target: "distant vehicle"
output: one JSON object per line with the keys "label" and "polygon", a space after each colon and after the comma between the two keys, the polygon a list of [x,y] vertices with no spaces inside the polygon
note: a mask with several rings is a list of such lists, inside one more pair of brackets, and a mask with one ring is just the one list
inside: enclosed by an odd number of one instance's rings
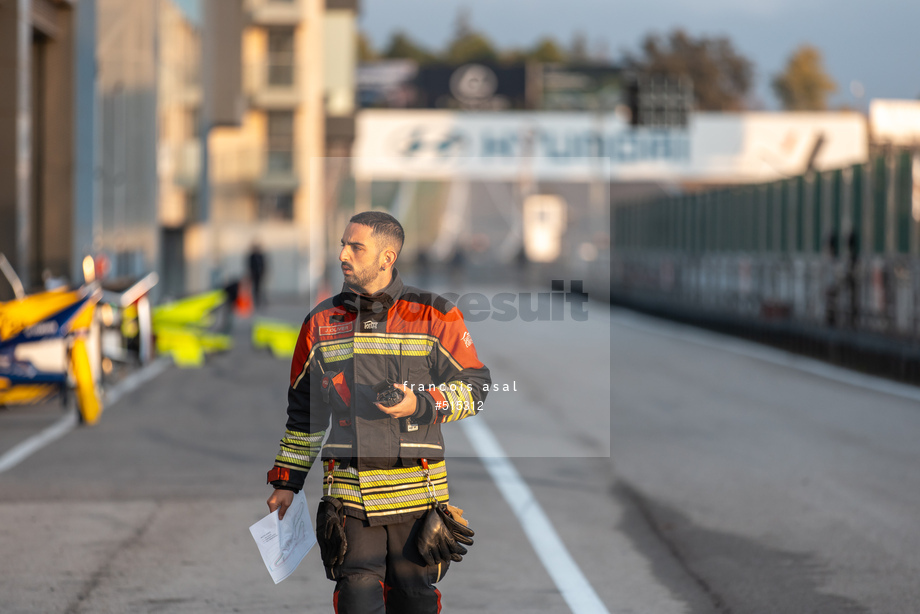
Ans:
{"label": "distant vehicle", "polygon": [[102,351],[104,372],[111,368],[113,362],[131,365],[145,365],[153,359],[152,309],[149,294],[158,282],[158,273],[152,272],[140,279],[124,278],[103,282],[102,288],[103,292],[99,313],[102,326]]}
{"label": "distant vehicle", "polygon": [[103,410],[100,393],[99,328],[95,318],[95,308],[102,295],[97,283],[89,283],[75,290],[60,288],[26,296],[20,281],[4,256],[0,253],[0,267],[12,286],[17,298],[0,304],[0,406],[34,405],[61,395],[67,403],[74,400],[81,421],[88,424],[97,422]]}
{"label": "distant vehicle", "polygon": [[556,261],[562,253],[562,240],[567,228],[567,205],[564,199],[558,195],[546,194],[535,194],[526,198],[523,205],[523,223],[524,249],[528,260],[532,262],[547,263]]}

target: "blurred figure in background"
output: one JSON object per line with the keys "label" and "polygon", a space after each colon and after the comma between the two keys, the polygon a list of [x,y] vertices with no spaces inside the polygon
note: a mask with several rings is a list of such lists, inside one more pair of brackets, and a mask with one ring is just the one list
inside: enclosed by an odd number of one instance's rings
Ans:
{"label": "blurred figure in background", "polygon": [[263,306],[264,303],[262,295],[262,280],[267,270],[267,260],[258,242],[254,242],[251,247],[248,257],[248,267],[252,290],[253,303],[257,309]]}

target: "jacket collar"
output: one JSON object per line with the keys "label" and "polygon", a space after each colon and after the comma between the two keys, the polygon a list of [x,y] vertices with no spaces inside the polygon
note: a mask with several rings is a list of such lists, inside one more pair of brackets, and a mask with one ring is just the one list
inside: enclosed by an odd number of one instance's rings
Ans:
{"label": "jacket collar", "polygon": [[398,297],[403,293],[404,285],[397,269],[394,268],[391,281],[384,289],[373,295],[369,296],[356,293],[347,284],[343,284],[342,295],[343,305],[347,311],[352,312],[363,311],[372,311],[376,313],[388,310],[395,302]]}

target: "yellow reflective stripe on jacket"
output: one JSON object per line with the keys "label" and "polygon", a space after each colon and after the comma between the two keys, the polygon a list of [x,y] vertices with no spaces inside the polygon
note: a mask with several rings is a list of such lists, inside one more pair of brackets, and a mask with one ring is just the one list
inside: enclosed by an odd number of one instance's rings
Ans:
{"label": "yellow reflective stripe on jacket", "polygon": [[276,466],[305,471],[309,470],[319,453],[325,431],[314,433],[306,433],[288,430],[280,443],[280,449],[275,460]]}
{"label": "yellow reflective stripe on jacket", "polygon": [[450,422],[459,420],[476,414],[478,410],[475,404],[475,401],[467,384],[458,381],[454,381],[440,387],[439,389],[449,404],[449,413],[443,418],[443,422]]}
{"label": "yellow reflective stripe on jacket", "polygon": [[354,354],[379,355],[415,356],[417,357],[428,356],[434,346],[436,339],[431,337],[420,335],[390,334],[357,334],[354,338]]}
{"label": "yellow reflective stripe on jacket", "polygon": [[344,506],[360,510],[364,510],[363,505],[357,470],[350,467],[341,468],[337,467],[333,472],[334,479],[331,488],[326,484],[329,474],[328,467],[324,473],[323,495],[329,494],[343,501]]}
{"label": "yellow reflective stripe on jacket", "polygon": [[318,344],[318,348],[323,358],[324,362],[329,363],[341,361],[349,359],[353,357],[353,344],[351,338],[345,341],[330,342]]}
{"label": "yellow reflective stripe on jacket", "polygon": [[[336,467],[333,473],[334,479],[331,494],[341,499],[346,507],[364,511],[368,519],[423,510],[431,506],[431,501],[427,490],[425,473],[421,466],[414,467],[359,471],[351,467]],[[447,502],[449,498],[446,470],[446,462],[440,461],[429,465],[432,486],[438,501]],[[329,473],[327,467],[324,473],[324,483],[328,479]],[[323,493],[327,493],[328,486],[324,484]]]}

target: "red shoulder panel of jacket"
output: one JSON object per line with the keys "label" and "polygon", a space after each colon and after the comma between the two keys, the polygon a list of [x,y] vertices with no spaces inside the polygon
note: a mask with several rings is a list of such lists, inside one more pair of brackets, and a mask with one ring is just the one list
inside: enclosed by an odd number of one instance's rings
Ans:
{"label": "red shoulder panel of jacket", "polygon": [[444,316],[429,305],[410,301],[398,300],[390,309],[387,319],[387,333],[414,334],[431,334],[431,319]]}
{"label": "red shoulder panel of jacket", "polygon": [[304,370],[314,345],[320,343],[351,337],[354,330],[356,315],[340,307],[330,306],[325,309],[317,309],[307,318],[301,328],[292,359],[290,380],[291,386]]}
{"label": "red shoulder panel of jacket", "polygon": [[472,338],[463,321],[462,313],[455,305],[448,313],[446,317],[437,321],[434,333],[440,340],[442,346],[464,369],[469,368],[479,369],[485,366],[479,359]]}
{"label": "red shoulder panel of jacket", "polygon": [[479,360],[472,342],[472,338],[464,325],[462,313],[455,305],[446,314],[430,305],[417,302],[400,300],[395,303],[391,310],[387,325],[387,332],[413,334],[423,334],[436,336],[442,345],[463,368],[480,368],[484,366]]}
{"label": "red shoulder panel of jacket", "polygon": [[290,381],[292,386],[302,371],[307,360],[312,346],[312,339],[310,338],[308,322],[304,322],[301,327],[295,347],[292,359]]}

